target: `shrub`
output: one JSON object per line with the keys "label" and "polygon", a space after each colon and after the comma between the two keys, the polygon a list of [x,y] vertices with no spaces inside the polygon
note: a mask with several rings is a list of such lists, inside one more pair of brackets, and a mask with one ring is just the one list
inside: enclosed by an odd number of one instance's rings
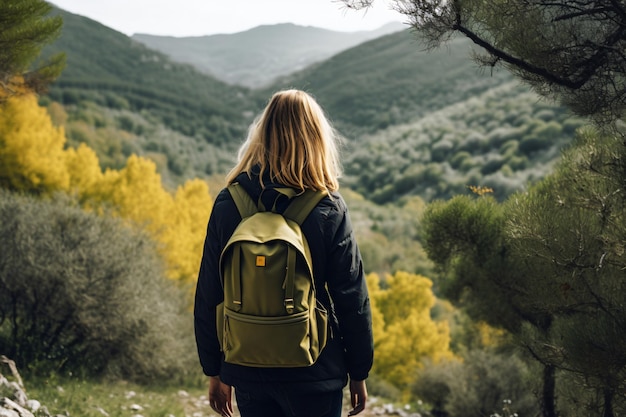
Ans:
{"label": "shrub", "polygon": [[505,162],[500,156],[493,158],[484,163],[482,166],[480,170],[482,175],[488,175],[493,173],[499,170]]}
{"label": "shrub", "polygon": [[85,212],[69,203],[66,198],[56,197],[52,202],[43,202],[30,197],[22,197],[2,190],[0,194],[0,323],[0,351],[14,358],[20,367],[40,374],[55,370],[95,376],[102,375],[141,380],[183,374],[194,358],[192,334],[181,290],[174,287],[166,278],[152,242],[143,235],[133,231],[118,220]]}
{"label": "shrub", "polygon": [[508,354],[498,354],[491,351],[476,350],[469,353],[463,362],[445,362],[439,365],[425,365],[413,387],[413,394],[433,405],[433,414],[444,412],[450,417],[464,417],[470,415],[491,415],[501,410],[504,401],[511,401],[513,409],[520,415],[538,415],[539,409],[537,401],[533,394],[534,382],[531,378],[531,372],[525,363],[514,355]]}
{"label": "shrub", "polygon": [[550,138],[543,136],[535,136],[529,135],[522,139],[519,145],[519,151],[526,155],[528,155],[549,148],[554,144],[554,140]]}
{"label": "shrub", "polygon": [[367,383],[368,392],[373,396],[382,398],[389,401],[400,401],[402,398],[402,393],[399,389],[389,382],[383,379],[376,374],[375,373],[371,373],[368,378]]}
{"label": "shrub", "polygon": [[466,161],[470,161],[471,163],[471,155],[469,152],[465,151],[460,151],[455,154],[450,160],[450,165],[455,169],[459,169]]}

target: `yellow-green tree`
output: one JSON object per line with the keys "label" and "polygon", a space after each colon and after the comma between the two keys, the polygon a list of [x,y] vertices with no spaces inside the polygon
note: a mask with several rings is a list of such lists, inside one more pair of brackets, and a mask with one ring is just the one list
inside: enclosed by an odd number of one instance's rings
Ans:
{"label": "yellow-green tree", "polygon": [[435,363],[453,357],[449,347],[450,341],[450,334],[447,322],[436,322],[431,317],[431,309],[435,304],[436,299],[432,291],[432,281],[422,276],[399,271],[385,277],[384,286],[381,286],[381,279],[375,274],[368,275],[368,284],[373,307],[374,337],[376,351],[374,369],[377,374],[392,383],[406,390],[415,379],[417,372],[421,367],[424,360],[427,359]]}
{"label": "yellow-green tree", "polygon": [[128,158],[125,168],[118,170],[107,169],[103,174],[97,156],[93,150],[84,144],[76,148],[65,148],[66,139],[63,127],[55,127],[47,111],[38,105],[36,97],[32,94],[11,97],[0,105],[0,187],[39,194],[47,194],[59,191],[73,193],[85,208],[118,216],[146,230],[159,244],[159,250],[166,264],[169,277],[185,284],[191,284],[195,278],[200,260],[207,221],[212,205],[207,184],[200,180],[190,180],[172,193],[164,188],[154,163],[148,159],[133,155]]}
{"label": "yellow-green tree", "polygon": [[45,109],[40,107],[35,96],[31,94],[12,97],[2,104],[0,112],[0,187],[12,190],[20,190],[37,193],[68,189],[70,180],[65,161],[65,152],[63,148],[65,137],[63,128],[58,128],[53,125]]}

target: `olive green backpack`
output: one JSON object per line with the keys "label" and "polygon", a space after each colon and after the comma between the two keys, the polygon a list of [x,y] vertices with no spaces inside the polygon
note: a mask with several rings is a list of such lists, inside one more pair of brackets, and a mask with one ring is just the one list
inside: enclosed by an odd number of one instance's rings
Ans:
{"label": "olive green backpack", "polygon": [[300,367],[313,365],[326,344],[328,320],[327,312],[316,298],[310,250],[300,227],[308,215],[326,193],[307,190],[299,195],[291,188],[275,189],[291,200],[283,215],[274,212],[275,206],[268,212],[260,201],[258,206],[240,184],[234,182],[228,188],[242,218],[220,256],[220,271],[224,294],[224,302],[217,307],[217,321],[218,337],[226,362],[253,367]]}

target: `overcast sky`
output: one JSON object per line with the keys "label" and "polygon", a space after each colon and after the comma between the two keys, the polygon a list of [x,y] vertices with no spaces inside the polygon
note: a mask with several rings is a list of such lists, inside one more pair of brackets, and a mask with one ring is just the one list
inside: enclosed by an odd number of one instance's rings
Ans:
{"label": "overcast sky", "polygon": [[347,10],[339,0],[51,0],[52,3],[67,11],[88,17],[129,36],[136,33],[173,36],[197,36],[222,33],[233,33],[243,31],[260,25],[291,22],[300,25],[317,27],[341,31],[372,30],[392,21],[404,22],[403,16],[391,9],[391,3],[387,0],[376,0],[373,7],[365,11]]}

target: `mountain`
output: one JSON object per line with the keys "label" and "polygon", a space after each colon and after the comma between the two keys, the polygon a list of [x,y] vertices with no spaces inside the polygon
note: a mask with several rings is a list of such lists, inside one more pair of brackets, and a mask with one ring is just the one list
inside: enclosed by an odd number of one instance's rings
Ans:
{"label": "mountain", "polygon": [[470,58],[474,46],[465,38],[454,39],[444,47],[430,52],[407,30],[389,34],[360,44],[297,72],[286,75],[264,88],[254,89],[230,85],[198,71],[190,65],[174,63],[170,58],[91,20],[62,12],[65,22],[63,35],[51,49],[67,51],[68,66],[61,78],[52,88],[50,98],[64,104],[68,114],[66,126],[71,146],[84,141],[95,148],[106,166],[119,167],[130,153],[145,155],[155,160],[163,178],[173,185],[188,178],[222,174],[232,167],[236,148],[242,141],[252,117],[260,112],[272,93],[282,88],[301,88],[315,96],[346,140],[342,158],[345,170],[343,183],[372,201],[380,204],[401,202],[416,195],[427,201],[467,192],[470,185],[493,187],[496,198],[502,198],[545,175],[582,122],[572,117],[563,108],[542,101],[505,71],[480,72]]}
{"label": "mountain", "polygon": [[575,131],[582,123],[564,108],[541,99],[504,70],[489,72],[479,71],[470,57],[474,45],[466,38],[454,39],[440,49],[426,52],[412,32],[402,31],[381,37],[338,54],[323,62],[281,79],[260,93],[261,97],[283,88],[301,88],[313,94],[333,120],[336,127],[348,138],[343,155],[345,174],[343,183],[374,202],[381,204],[395,202],[412,195],[417,195],[428,201],[467,192],[470,185],[492,187],[495,197],[502,199],[548,173],[563,147],[571,142]]}
{"label": "mountain", "polygon": [[499,71],[489,74],[478,71],[476,65],[470,58],[473,44],[464,38],[452,40],[447,46],[428,52],[412,31],[406,30],[384,36],[340,53],[325,61],[279,80],[264,90],[262,94],[266,95],[278,89],[296,87],[313,93],[343,133],[350,137],[357,137],[364,133],[371,133],[389,126],[406,122],[423,117],[432,112],[499,86],[513,79],[507,71]]}
{"label": "mountain", "polygon": [[316,62],[322,61],[341,51],[345,50],[367,41],[405,28],[402,23],[388,23],[375,31],[344,32],[334,31],[313,27],[300,26],[289,23],[260,26],[246,31],[233,34],[224,34],[196,37],[170,37],[141,34],[134,34],[132,38],[155,50],[162,52],[175,61],[190,64],[202,71],[230,84],[235,84],[255,88],[267,85],[276,78],[302,69]]}
{"label": "mountain", "polygon": [[85,17],[75,15],[56,8],[53,13],[61,15],[64,21],[60,38],[43,51],[44,56],[63,50],[67,56],[67,66],[61,76],[52,86],[50,94],[53,99],[65,104],[77,104],[82,100],[88,100],[109,107],[127,109],[148,114],[172,129],[186,135],[200,138],[208,143],[225,145],[239,141],[245,130],[247,120],[244,114],[250,113],[247,89],[228,85],[212,77],[195,70],[192,66],[175,63],[162,53],[152,50],[122,34]]}

